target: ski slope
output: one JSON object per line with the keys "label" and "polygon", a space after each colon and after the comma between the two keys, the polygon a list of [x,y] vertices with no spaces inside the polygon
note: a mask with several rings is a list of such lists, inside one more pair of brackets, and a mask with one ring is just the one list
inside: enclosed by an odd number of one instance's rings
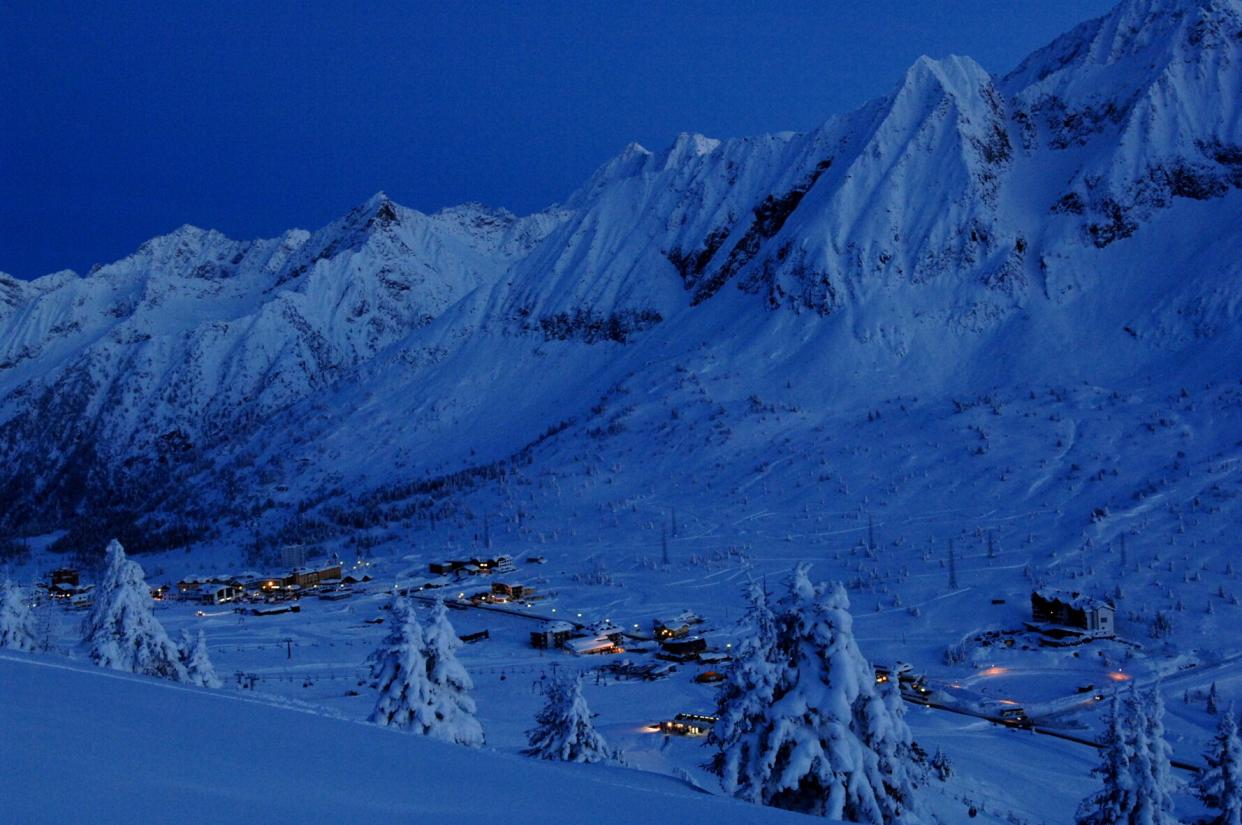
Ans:
{"label": "ski slope", "polygon": [[706,795],[675,779],[623,768],[555,764],[487,750],[475,751],[290,706],[106,671],[57,658],[4,653],[0,658],[0,729],[5,732],[0,754],[0,805],[5,821],[16,823],[87,821],[101,825],[143,822],[194,822],[347,823],[375,822],[540,823],[544,825],[657,821],[688,823],[801,822],[798,815]]}

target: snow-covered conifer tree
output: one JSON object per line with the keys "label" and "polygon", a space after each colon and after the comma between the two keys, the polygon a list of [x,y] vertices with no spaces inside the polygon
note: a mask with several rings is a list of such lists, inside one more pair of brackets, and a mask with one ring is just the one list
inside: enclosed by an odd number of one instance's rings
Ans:
{"label": "snow-covered conifer tree", "polygon": [[618,759],[619,755],[609,747],[603,738],[594,728],[589,708],[582,693],[582,675],[575,673],[550,680],[545,687],[547,703],[536,716],[536,727],[528,731],[529,748],[524,753],[544,759],[584,763],[592,763]]}
{"label": "snow-covered conifer tree", "polygon": [[1154,688],[1144,697],[1135,689],[1131,689],[1142,710],[1142,716],[1145,726],[1136,743],[1142,742],[1147,748],[1147,759],[1139,762],[1144,765],[1144,770],[1138,774],[1136,814],[1140,817],[1137,821],[1154,825],[1177,825],[1172,794],[1177,790],[1180,783],[1172,775],[1172,749],[1166,739],[1163,721],[1165,708],[1158,688]]}
{"label": "snow-covered conifer tree", "polygon": [[1132,685],[1124,701],[1114,698],[1109,726],[1101,756],[1102,762],[1095,772],[1104,779],[1104,788],[1084,801],[1078,812],[1077,825],[1113,825],[1117,823],[1137,823],[1143,825],[1177,825],[1172,796],[1177,784],[1171,774],[1171,749],[1165,739],[1163,723],[1164,708],[1158,690],[1144,696]]}
{"label": "snow-covered conifer tree", "polygon": [[[870,825],[911,824],[925,822],[915,792],[914,769],[890,765],[888,774],[881,768],[881,757],[867,745],[867,739],[891,744],[889,759],[903,759],[899,746],[905,722],[893,719],[884,698],[877,694],[873,668],[862,655],[854,639],[847,597],[842,585],[813,585],[807,576],[808,565],[797,566],[787,594],[776,612],[776,656],[781,668],[772,703],[752,736],[761,749],[756,762],[760,802],[777,807]],[[898,780],[898,786],[888,787],[886,780]]]}
{"label": "snow-covered conifer tree", "polygon": [[[905,703],[901,696],[897,678],[876,686],[869,696],[864,690],[855,706],[856,728],[865,746],[876,755],[885,793],[877,795],[884,813],[884,822],[912,821],[907,814],[914,813],[920,819],[929,818],[915,791],[927,782],[928,771],[926,754],[918,747],[905,720]],[[889,667],[890,674],[897,674],[896,666]]]}
{"label": "snow-covered conifer tree", "polygon": [[34,651],[38,646],[36,626],[32,612],[25,599],[23,590],[6,579],[0,586],[0,648],[4,648],[25,651]]}
{"label": "snow-covered conifer tree", "polygon": [[1118,694],[1114,693],[1111,703],[1107,729],[1104,736],[1100,753],[1101,762],[1092,772],[1103,780],[1103,787],[1084,801],[1079,808],[1076,820],[1077,825],[1121,825],[1129,822],[1135,803],[1134,797],[1135,789],[1133,766],[1134,757],[1131,725],[1135,721],[1129,719],[1123,714],[1121,700]]}
{"label": "snow-covered conifer tree", "polygon": [[752,583],[747,590],[749,609],[743,624],[743,640],[738,647],[727,671],[717,699],[717,722],[708,735],[707,744],[718,749],[708,767],[721,778],[722,787],[728,794],[753,802],[760,802],[763,749],[760,733],[781,677],[781,668],[776,651],[776,620],[768,604],[766,591],[759,583]]}
{"label": "snow-covered conifer tree", "polygon": [[423,633],[413,609],[404,598],[396,598],[391,609],[392,624],[390,632],[372,658],[372,677],[381,692],[369,720],[385,726],[392,726],[426,735],[431,722],[428,708],[431,703],[432,689],[427,677],[426,657]]}
{"label": "snow-covered conifer tree", "polygon": [[480,724],[475,716],[476,706],[468,691],[473,690],[473,682],[455,654],[463,645],[449,621],[443,600],[437,600],[431,611],[431,615],[424,633],[427,678],[432,688],[432,703],[430,709],[434,721],[427,735],[459,744],[479,748],[484,742],[484,735]]}
{"label": "snow-covered conifer tree", "polygon": [[185,667],[189,683],[212,689],[219,688],[224,684],[218,676],[210,659],[204,633],[201,629],[196,636],[192,636],[188,630],[182,630],[179,648],[182,663]]}
{"label": "snow-covered conifer tree", "polygon": [[101,666],[185,682],[188,678],[178,650],[152,612],[150,592],[139,564],[127,558],[119,541],[113,540],[107,547],[106,569],[103,579],[95,591],[93,605],[83,627],[83,634],[91,659]]}
{"label": "snow-covered conifer tree", "polygon": [[1204,753],[1205,768],[1194,782],[1194,789],[1198,798],[1217,815],[1210,821],[1212,825],[1242,825],[1242,737],[1231,708],[1222,715],[1214,737]]}

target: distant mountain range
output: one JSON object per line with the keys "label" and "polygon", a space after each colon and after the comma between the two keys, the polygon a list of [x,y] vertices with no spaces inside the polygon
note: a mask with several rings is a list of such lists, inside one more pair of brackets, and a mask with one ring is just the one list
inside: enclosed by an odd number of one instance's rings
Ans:
{"label": "distant mountain range", "polygon": [[[0,536],[66,531],[61,550],[116,533],[134,550],[213,542],[336,541],[344,532],[409,528],[458,513],[444,493],[505,484],[509,467],[556,467],[609,439],[631,439],[625,473],[635,489],[667,480],[641,454],[656,449],[700,479],[744,458],[717,449],[743,415],[799,409],[782,437],[811,446],[825,417],[854,415],[898,394],[932,402],[1042,384],[1165,385],[1242,376],[1242,0],[1126,0],[1107,16],[1078,26],[997,79],[968,58],[918,59],[889,95],[810,131],[722,141],[685,133],[659,153],[631,143],[561,205],[524,218],[472,203],[425,216],[379,194],[319,231],[291,230],[271,240],[237,241],[189,225],[147,242],[129,256],[80,276],[67,270],[29,282],[0,278]],[[726,373],[736,401],[704,400],[703,436],[627,437],[626,417],[669,398],[696,399],[693,382]]]}

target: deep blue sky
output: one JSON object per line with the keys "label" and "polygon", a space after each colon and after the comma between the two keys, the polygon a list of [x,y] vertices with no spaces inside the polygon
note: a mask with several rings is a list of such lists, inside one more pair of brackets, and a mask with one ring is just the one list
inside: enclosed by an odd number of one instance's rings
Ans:
{"label": "deep blue sky", "polygon": [[234,237],[270,236],[290,226],[320,227],[382,188],[402,204],[427,211],[471,199],[527,213],[564,198],[598,166],[632,140],[661,149],[681,130],[721,137],[808,128],[888,91],[918,55],[968,54],[996,74],[1079,21],[1104,13],[1113,0],[872,0],[762,3],[482,2],[423,3],[211,2],[103,3],[0,0],[0,269],[23,278],[117,259],[146,239],[186,222],[216,228]]}

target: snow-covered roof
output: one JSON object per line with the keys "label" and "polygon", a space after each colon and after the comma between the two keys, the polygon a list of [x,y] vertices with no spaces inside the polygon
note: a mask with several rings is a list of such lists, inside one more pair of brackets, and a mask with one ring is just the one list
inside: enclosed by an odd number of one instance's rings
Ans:
{"label": "snow-covered roof", "polygon": [[562,621],[552,621],[543,625],[542,630],[549,633],[568,632],[572,632],[574,629],[573,625],[568,622]]}
{"label": "snow-covered roof", "polygon": [[1079,610],[1090,610],[1102,608],[1115,609],[1114,605],[1104,600],[1074,591],[1059,590],[1052,588],[1040,588],[1033,594],[1046,601],[1057,601]]}
{"label": "snow-covered roof", "polygon": [[612,640],[606,637],[599,637],[591,638],[586,638],[572,639],[567,642],[567,647],[576,653],[582,653],[614,646]]}

